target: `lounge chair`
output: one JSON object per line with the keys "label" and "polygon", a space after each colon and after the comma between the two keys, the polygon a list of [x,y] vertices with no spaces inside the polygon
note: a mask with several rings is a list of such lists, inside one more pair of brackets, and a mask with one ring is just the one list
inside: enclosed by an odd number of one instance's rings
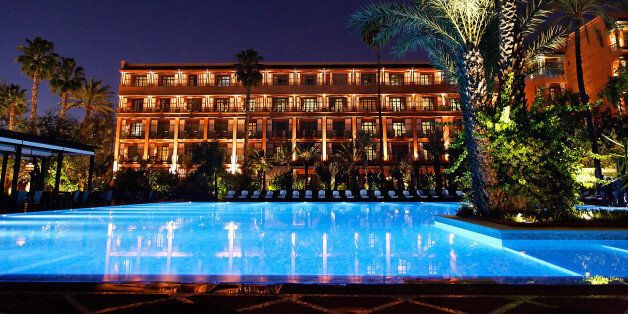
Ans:
{"label": "lounge chair", "polygon": [[42,205],[41,204],[41,201],[43,193],[43,191],[35,191],[33,195],[32,202],[33,207]]}
{"label": "lounge chair", "polygon": [[23,191],[18,191],[17,194],[16,202],[15,204],[17,209],[22,209],[24,206],[26,202],[27,198],[27,192]]}
{"label": "lounge chair", "polygon": [[318,199],[326,199],[326,191],[324,190],[319,190],[318,193]]}
{"label": "lounge chair", "polygon": [[233,190],[229,190],[226,196],[226,199],[233,199],[235,196],[235,191]]}
{"label": "lounge chair", "polygon": [[287,195],[287,191],[285,190],[280,190],[279,195],[279,199],[285,199]]}
{"label": "lounge chair", "polygon": [[272,199],[274,195],[273,196],[274,192],[272,190],[268,190],[270,191],[267,191],[265,198],[266,199]]}
{"label": "lounge chair", "polygon": [[255,190],[252,195],[251,198],[254,199],[258,199],[260,196],[261,192],[259,190]]}
{"label": "lounge chair", "polygon": [[294,199],[299,199],[300,197],[300,191],[296,190],[294,192],[293,190],[292,197]]}
{"label": "lounge chair", "polygon": [[354,197],[351,190],[345,190],[345,195],[347,199],[354,199]]}
{"label": "lounge chair", "polygon": [[361,189],[360,192],[360,198],[363,199],[369,199],[368,191],[364,189]]}
{"label": "lounge chair", "polygon": [[81,200],[82,206],[86,207],[88,204],[88,203],[90,192],[86,190],[82,192],[82,196]]}
{"label": "lounge chair", "polygon": [[382,199],[385,197],[383,196],[382,196],[380,191],[379,190],[375,190],[374,193],[374,197],[378,199]]}
{"label": "lounge chair", "polygon": [[241,194],[238,198],[240,199],[244,199],[248,198],[248,194],[249,194],[248,190],[243,190],[242,189]]}
{"label": "lounge chair", "polygon": [[398,197],[395,192],[394,190],[389,190],[388,192],[388,196],[392,199],[397,199]]}
{"label": "lounge chair", "polygon": [[447,199],[450,199],[454,197],[450,195],[448,190],[447,189],[443,189],[442,192],[443,197]]}
{"label": "lounge chair", "polygon": [[407,199],[413,199],[413,194],[412,196],[408,190],[403,190],[402,192],[403,196]]}
{"label": "lounge chair", "polygon": [[462,198],[466,195],[465,194],[464,192],[460,190],[456,190],[455,193],[456,197],[461,198]]}
{"label": "lounge chair", "polygon": [[81,191],[75,191],[73,195],[73,197],[71,206],[74,207],[79,205],[80,204],[81,196]]}
{"label": "lounge chair", "polygon": [[104,205],[110,205],[112,204],[113,192],[114,191],[107,191],[103,193],[101,197]]}
{"label": "lounge chair", "polygon": [[440,197],[436,192],[435,190],[429,190],[429,193],[430,197],[434,198],[435,199],[440,199]]}
{"label": "lounge chair", "polygon": [[312,199],[313,195],[313,192],[310,190],[306,190],[305,193],[305,198],[308,199]]}
{"label": "lounge chair", "polygon": [[332,193],[334,199],[339,199],[341,198],[340,195],[339,191],[335,190]]}
{"label": "lounge chair", "polygon": [[424,191],[420,189],[418,189],[417,192],[418,197],[422,199],[427,199],[428,197],[429,196],[425,195]]}

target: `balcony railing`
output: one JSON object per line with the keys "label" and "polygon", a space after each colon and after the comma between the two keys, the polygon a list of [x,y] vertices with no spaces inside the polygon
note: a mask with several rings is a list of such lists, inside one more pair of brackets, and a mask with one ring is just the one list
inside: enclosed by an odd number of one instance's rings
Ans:
{"label": "balcony railing", "polygon": [[399,131],[395,131],[391,129],[389,129],[387,133],[387,137],[392,139],[397,138],[411,138],[413,137],[412,132],[411,130]]}
{"label": "balcony railing", "polygon": [[183,139],[199,139],[203,138],[203,131],[199,130],[184,130],[184,131],[179,133],[179,137]]}
{"label": "balcony railing", "polygon": [[118,161],[122,163],[136,163],[141,161],[142,160],[142,156],[138,155],[134,155],[132,156],[120,156]]}
{"label": "balcony railing", "polygon": [[331,131],[327,131],[327,138],[335,139],[340,138],[352,138],[352,131],[346,130],[329,130]]}
{"label": "balcony railing", "polygon": [[150,132],[150,138],[153,139],[171,139],[174,137],[174,133],[173,131],[165,130],[157,130],[159,131],[154,131]]}
{"label": "balcony railing", "polygon": [[288,130],[274,130],[272,131],[267,131],[267,138],[291,138],[292,136],[292,132]]}
{"label": "balcony railing", "polygon": [[208,136],[209,138],[220,139],[231,139],[233,135],[232,131],[222,130],[218,130],[216,131],[208,131]]}
{"label": "balcony railing", "polygon": [[129,130],[125,130],[121,132],[120,137],[123,139],[144,139],[145,137],[145,132],[135,133],[135,134],[128,131]]}
{"label": "balcony railing", "polygon": [[301,139],[306,138],[320,138],[321,136],[321,132],[316,130],[310,130],[306,129],[304,130],[298,130],[297,133],[297,138]]}

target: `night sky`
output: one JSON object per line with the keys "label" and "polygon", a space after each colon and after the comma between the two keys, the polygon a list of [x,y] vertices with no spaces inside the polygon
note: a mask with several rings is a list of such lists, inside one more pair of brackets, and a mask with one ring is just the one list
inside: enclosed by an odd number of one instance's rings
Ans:
{"label": "night sky", "polygon": [[[17,45],[24,43],[24,39],[39,36],[54,42],[56,51],[63,56],[75,58],[80,66],[85,67],[86,75],[111,85],[113,91],[117,91],[120,60],[142,63],[165,62],[234,62],[234,56],[238,51],[249,48],[256,49],[267,61],[374,61],[374,52],[364,45],[359,38],[352,35],[346,24],[350,14],[367,2],[358,0],[325,0],[307,1],[303,0],[191,1],[94,1],[74,1],[64,0],[26,1],[2,0],[0,11],[0,79],[17,84],[28,90],[30,99],[31,80],[21,72],[15,60],[18,55]],[[48,83],[43,83],[40,88],[40,113],[57,106],[59,100],[50,93]],[[418,54],[405,57],[414,60],[424,59]],[[80,115],[78,108],[69,114]],[[387,53],[383,59],[393,60]]]}

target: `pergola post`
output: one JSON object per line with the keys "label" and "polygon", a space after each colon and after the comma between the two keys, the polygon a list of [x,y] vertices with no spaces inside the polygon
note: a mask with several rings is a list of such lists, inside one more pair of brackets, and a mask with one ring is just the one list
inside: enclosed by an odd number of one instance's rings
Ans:
{"label": "pergola post", "polygon": [[94,155],[89,155],[89,164],[88,183],[88,190],[91,194],[93,187],[92,180],[93,176],[94,164]]}
{"label": "pergola post", "polygon": [[5,180],[6,176],[6,172],[8,164],[9,154],[8,152],[4,152],[3,155],[0,177],[0,200],[4,194]]}
{"label": "pergola post", "polygon": [[41,166],[41,173],[40,184],[42,191],[45,190],[46,181],[46,177],[48,170],[48,159],[47,157],[43,157],[42,159]]}
{"label": "pergola post", "polygon": [[16,148],[14,162],[13,169],[13,173],[11,187],[11,195],[16,196],[17,196],[18,183],[19,177],[19,173],[21,161],[22,153],[22,145],[17,145]]}
{"label": "pergola post", "polygon": [[57,155],[57,167],[55,177],[55,183],[53,191],[54,194],[58,194],[59,190],[60,181],[62,168],[63,154],[63,152],[58,152]]}

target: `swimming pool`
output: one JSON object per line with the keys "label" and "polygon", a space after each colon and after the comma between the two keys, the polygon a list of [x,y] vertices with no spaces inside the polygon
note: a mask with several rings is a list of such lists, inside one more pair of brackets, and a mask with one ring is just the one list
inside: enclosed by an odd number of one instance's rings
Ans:
{"label": "swimming pool", "polygon": [[432,280],[492,280],[500,282],[524,283],[531,282],[581,281],[584,275],[628,277],[628,241],[537,241],[514,248],[493,246],[483,240],[463,232],[459,233],[436,226],[433,217],[438,214],[455,214],[459,203],[259,203],[159,203],[4,215],[0,219],[0,281],[97,281],[262,282],[290,282],[379,283],[423,279]]}

